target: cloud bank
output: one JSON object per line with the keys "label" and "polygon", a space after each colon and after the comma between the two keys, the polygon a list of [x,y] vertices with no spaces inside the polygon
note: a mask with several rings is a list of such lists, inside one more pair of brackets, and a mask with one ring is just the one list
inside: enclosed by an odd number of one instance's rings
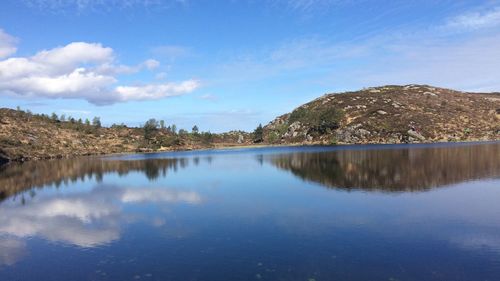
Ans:
{"label": "cloud bank", "polygon": [[[159,67],[160,63],[152,58],[136,66],[119,65],[115,63],[114,50],[97,43],[74,42],[64,46],[41,51],[30,57],[11,57],[0,61],[0,94],[15,96],[30,97],[82,99],[97,105],[105,105],[120,102],[150,100],[155,100],[173,96],[177,96],[189,93],[198,88],[199,82],[195,80],[189,80],[178,83],[147,84],[136,86],[118,85],[118,75],[135,73],[145,70],[153,70]],[[0,39],[5,38],[9,40],[0,40],[0,57],[12,55],[16,50],[14,45],[15,40],[9,35],[0,30]]]}

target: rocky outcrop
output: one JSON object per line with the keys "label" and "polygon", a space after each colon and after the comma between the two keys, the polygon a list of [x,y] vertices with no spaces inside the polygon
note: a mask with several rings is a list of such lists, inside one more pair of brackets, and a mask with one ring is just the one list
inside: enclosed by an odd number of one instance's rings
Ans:
{"label": "rocky outcrop", "polygon": [[290,113],[280,116],[264,127],[266,142],[279,144],[302,143],[307,144],[316,143],[320,144],[389,143],[436,142],[459,141],[475,141],[500,140],[500,93],[469,93],[422,85],[409,85],[405,86],[388,86],[364,89],[359,91],[329,94],[323,96],[299,107]]}

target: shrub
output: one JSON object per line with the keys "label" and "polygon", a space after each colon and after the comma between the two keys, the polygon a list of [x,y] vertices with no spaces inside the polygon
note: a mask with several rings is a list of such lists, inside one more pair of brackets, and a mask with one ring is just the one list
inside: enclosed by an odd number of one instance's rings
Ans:
{"label": "shrub", "polygon": [[280,137],[280,135],[279,134],[275,132],[271,132],[268,136],[268,142],[271,143],[275,143],[279,141]]}
{"label": "shrub", "polygon": [[176,146],[182,145],[182,140],[178,136],[174,136],[170,135],[165,137],[160,140],[160,145],[165,147]]}
{"label": "shrub", "polygon": [[214,137],[212,133],[208,132],[203,132],[201,135],[201,140],[203,144],[209,144],[213,143]]}
{"label": "shrub", "polygon": [[313,132],[316,132],[322,134],[326,133],[329,131],[337,129],[340,125],[340,123],[344,115],[343,111],[331,107],[325,108],[321,108],[307,109],[302,107],[294,110],[290,115],[289,119],[289,123],[292,123],[298,121],[305,125],[309,126]]}

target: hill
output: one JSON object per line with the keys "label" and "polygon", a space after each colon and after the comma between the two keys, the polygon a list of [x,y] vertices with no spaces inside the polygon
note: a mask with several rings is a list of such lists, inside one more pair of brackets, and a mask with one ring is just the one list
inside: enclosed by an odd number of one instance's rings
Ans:
{"label": "hill", "polygon": [[378,143],[444,142],[451,141],[475,141],[500,140],[500,93],[469,93],[422,85],[408,85],[406,86],[388,86],[364,89],[359,91],[340,93],[327,94],[297,108],[290,113],[280,116],[264,127],[264,141],[271,143],[310,143],[333,144]]}
{"label": "hill", "polygon": [[223,146],[242,145],[252,142],[249,134],[244,132],[232,132],[221,134],[213,134],[209,132],[201,132],[189,133],[185,130],[173,131],[167,128],[161,128],[156,120],[150,120],[148,129],[144,128],[132,128],[122,125],[115,125],[109,128],[84,123],[79,120],[62,121],[58,119],[44,115],[33,114],[29,112],[4,108],[0,110],[0,162],[16,161],[21,162],[29,160],[60,158],[66,158],[72,156],[135,152],[146,152],[211,148]]}

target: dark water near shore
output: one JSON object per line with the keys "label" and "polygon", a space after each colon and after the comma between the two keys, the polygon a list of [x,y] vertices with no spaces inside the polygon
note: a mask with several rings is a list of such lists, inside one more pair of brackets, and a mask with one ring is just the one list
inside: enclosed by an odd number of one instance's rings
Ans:
{"label": "dark water near shore", "polygon": [[500,143],[475,144],[354,146],[326,148],[316,147],[271,148],[156,154],[34,162],[0,167],[0,280],[287,280],[317,281],[326,280],[500,280]]}

